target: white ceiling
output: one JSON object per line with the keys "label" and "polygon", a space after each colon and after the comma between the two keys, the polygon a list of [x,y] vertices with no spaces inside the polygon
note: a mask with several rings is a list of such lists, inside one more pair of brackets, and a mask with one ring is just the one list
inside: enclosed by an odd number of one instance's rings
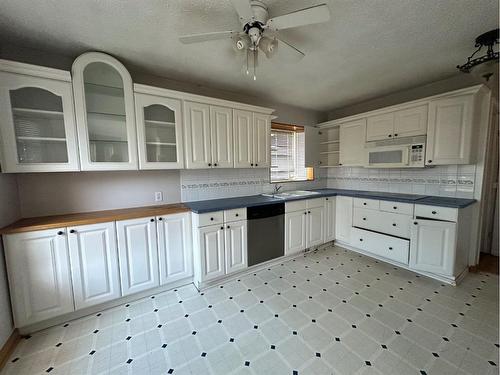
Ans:
{"label": "white ceiling", "polygon": [[[319,111],[326,111],[370,98],[437,80],[456,74],[455,66],[464,62],[474,49],[474,39],[478,34],[498,27],[498,0],[327,0],[333,17],[328,23],[281,31],[281,37],[305,52],[307,56],[297,64],[280,64],[279,55],[270,60],[261,59],[256,82],[241,74],[242,63],[232,50],[230,40],[213,41],[196,45],[183,45],[178,40],[179,35],[209,31],[238,30],[240,24],[229,0],[0,0],[0,41],[47,50],[56,53],[75,56],[86,50],[101,50],[114,55],[131,67],[169,78],[254,95],[260,95],[270,100]],[[325,0],[264,0],[269,6],[270,15],[274,16],[319,3]]]}

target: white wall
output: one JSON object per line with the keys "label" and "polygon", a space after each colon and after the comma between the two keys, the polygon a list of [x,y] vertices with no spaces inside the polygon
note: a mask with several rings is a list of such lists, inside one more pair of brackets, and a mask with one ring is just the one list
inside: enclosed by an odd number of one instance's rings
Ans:
{"label": "white wall", "polygon": [[[23,217],[41,216],[55,214],[101,210],[180,202],[179,171],[116,171],[114,172],[91,172],[18,174],[17,179],[19,188],[20,208]],[[164,202],[154,202],[154,194],[157,190],[163,192]]]}
{"label": "white wall", "polygon": [[[0,228],[15,221],[20,217],[20,213],[18,201],[18,193],[16,179],[15,175],[0,174]],[[5,267],[2,244],[0,241],[0,347],[2,347],[13,331],[13,326],[8,289],[7,277]]]}

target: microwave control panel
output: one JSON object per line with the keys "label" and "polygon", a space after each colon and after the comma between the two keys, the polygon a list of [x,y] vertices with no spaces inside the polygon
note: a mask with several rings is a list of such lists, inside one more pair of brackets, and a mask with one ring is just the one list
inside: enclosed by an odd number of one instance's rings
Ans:
{"label": "microwave control panel", "polygon": [[422,144],[412,144],[410,150],[410,164],[415,165],[422,164],[423,166],[424,162],[424,145]]}

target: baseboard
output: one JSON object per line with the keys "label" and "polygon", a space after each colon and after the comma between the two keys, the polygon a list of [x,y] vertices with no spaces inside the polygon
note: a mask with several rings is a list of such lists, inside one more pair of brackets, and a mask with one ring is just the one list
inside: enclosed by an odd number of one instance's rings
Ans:
{"label": "baseboard", "polygon": [[473,265],[475,266],[469,266],[469,272],[472,273],[477,273],[479,270],[477,265]]}
{"label": "baseboard", "polygon": [[5,343],[0,349],[0,372],[14,351],[17,345],[21,338],[21,336],[19,333],[18,328],[14,329],[12,333]]}

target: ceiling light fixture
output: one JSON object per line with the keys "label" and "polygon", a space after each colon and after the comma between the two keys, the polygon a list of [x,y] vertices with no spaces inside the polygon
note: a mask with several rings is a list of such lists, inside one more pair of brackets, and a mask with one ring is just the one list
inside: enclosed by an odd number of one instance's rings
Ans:
{"label": "ceiling light fixture", "polygon": [[[498,73],[498,68],[499,54],[498,50],[494,51],[493,47],[499,43],[499,29],[495,29],[477,36],[475,43],[476,51],[469,56],[466,63],[462,65],[458,65],[457,68],[464,73],[471,73],[483,78],[487,81],[496,73]],[[474,57],[483,47],[487,47],[486,54],[475,58]]]}

